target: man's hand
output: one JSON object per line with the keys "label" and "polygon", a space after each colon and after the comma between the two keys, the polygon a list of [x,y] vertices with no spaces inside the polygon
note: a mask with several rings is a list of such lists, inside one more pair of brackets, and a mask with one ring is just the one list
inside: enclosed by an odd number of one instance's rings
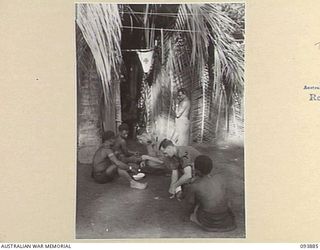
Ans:
{"label": "man's hand", "polygon": [[132,163],[130,165],[130,169],[134,174],[138,174],[139,173],[138,168],[139,170],[139,165]]}
{"label": "man's hand", "polygon": [[[146,165],[145,161],[141,161],[140,164],[140,168],[144,168]],[[143,158],[142,157],[142,159],[143,159]]]}
{"label": "man's hand", "polygon": [[173,184],[171,184],[169,189],[169,193],[173,195],[174,195],[176,190],[176,186]]}

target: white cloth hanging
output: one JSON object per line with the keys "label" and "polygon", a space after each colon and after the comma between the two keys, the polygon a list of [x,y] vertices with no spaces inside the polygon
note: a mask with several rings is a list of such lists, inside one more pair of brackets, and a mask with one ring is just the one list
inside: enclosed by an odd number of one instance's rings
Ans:
{"label": "white cloth hanging", "polygon": [[148,51],[137,51],[138,56],[142,65],[144,73],[148,73],[150,70],[153,63],[153,55],[154,51],[152,50]]}

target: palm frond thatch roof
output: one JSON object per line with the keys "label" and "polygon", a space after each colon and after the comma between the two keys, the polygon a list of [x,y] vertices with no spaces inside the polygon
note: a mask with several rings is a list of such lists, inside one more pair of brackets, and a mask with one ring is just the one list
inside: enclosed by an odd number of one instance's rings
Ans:
{"label": "palm frond thatch roof", "polygon": [[118,76],[119,72],[118,70],[121,60],[121,49],[120,45],[121,37],[121,19],[119,13],[117,4],[77,4],[77,14],[76,21],[81,30],[86,41],[90,48],[95,60],[97,69],[102,81],[102,83],[105,95],[107,101],[111,101],[112,99],[107,97],[113,93],[112,80],[113,78]]}

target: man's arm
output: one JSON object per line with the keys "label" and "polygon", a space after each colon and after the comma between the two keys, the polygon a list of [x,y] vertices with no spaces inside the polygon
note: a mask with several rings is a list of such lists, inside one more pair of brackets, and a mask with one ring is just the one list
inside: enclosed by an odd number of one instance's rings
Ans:
{"label": "man's arm", "polygon": [[182,170],[184,170],[184,174],[175,182],[171,184],[174,187],[172,188],[176,188],[188,182],[192,177],[192,170],[191,166],[187,166]]}
{"label": "man's arm", "polygon": [[175,194],[175,190],[176,188],[174,187],[174,183],[176,183],[178,179],[178,170],[176,169],[174,170],[172,170],[171,178],[171,182],[169,190],[169,193],[174,194]]}
{"label": "man's arm", "polygon": [[120,146],[122,151],[125,156],[129,157],[133,155],[139,155],[139,152],[135,151],[130,151],[127,146],[127,144],[125,140],[123,140],[120,142]]}
{"label": "man's arm", "polygon": [[124,170],[128,170],[131,168],[126,164],[117,159],[115,155],[113,154],[115,153],[110,153],[108,156],[109,158],[115,165]]}
{"label": "man's arm", "polygon": [[130,153],[127,147],[126,141],[125,140],[121,140],[120,145],[121,150],[124,155],[128,157],[133,155],[134,154]]}
{"label": "man's arm", "polygon": [[147,155],[143,155],[141,156],[142,160],[148,160],[152,161],[156,163],[162,164],[165,163],[161,160],[155,157],[154,157]]}
{"label": "man's arm", "polygon": [[184,189],[186,200],[189,203],[193,205],[194,203],[195,205],[195,192],[194,185],[190,184],[192,185],[186,185]]}
{"label": "man's arm", "polygon": [[194,210],[197,204],[196,199],[196,192],[195,185],[191,185],[186,185],[184,190],[185,196],[185,200],[186,198],[187,203],[186,205],[190,214],[193,213]]}

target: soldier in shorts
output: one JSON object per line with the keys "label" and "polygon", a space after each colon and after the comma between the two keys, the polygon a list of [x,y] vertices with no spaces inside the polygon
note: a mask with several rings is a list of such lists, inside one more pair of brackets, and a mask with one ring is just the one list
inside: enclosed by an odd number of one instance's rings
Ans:
{"label": "soldier in shorts", "polygon": [[97,183],[103,184],[112,181],[115,177],[119,176],[124,178],[128,180],[131,188],[141,189],[145,189],[147,187],[147,183],[140,183],[132,179],[128,172],[129,171],[137,172],[137,170],[117,159],[113,151],[112,147],[115,141],[115,135],[113,131],[108,131],[103,133],[102,140],[103,138],[103,143],[96,152],[93,158],[93,163],[92,176]]}
{"label": "soldier in shorts", "polygon": [[194,159],[201,153],[191,146],[175,146],[171,140],[165,139],[160,143],[159,148],[166,158],[165,164],[166,164],[168,168],[172,171],[171,178],[171,182],[169,192],[172,196],[170,197],[173,198],[176,193],[179,193],[184,184],[189,184],[193,176],[194,170],[193,172]]}

